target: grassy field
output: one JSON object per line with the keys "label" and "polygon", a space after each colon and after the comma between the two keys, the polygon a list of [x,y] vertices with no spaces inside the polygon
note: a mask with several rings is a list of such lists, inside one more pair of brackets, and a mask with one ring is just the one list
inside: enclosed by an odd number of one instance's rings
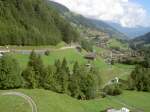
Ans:
{"label": "grassy field", "polygon": [[[101,77],[102,77],[103,83],[105,83],[111,79],[115,77],[125,77],[129,75],[133,69],[133,66],[131,66],[119,64],[112,65],[112,66],[106,63],[101,57],[96,57],[98,58],[94,61],[90,63],[92,64],[99,69]],[[77,61],[81,64],[85,64],[89,62],[85,59],[84,60],[84,55],[87,53],[84,51],[81,53],[77,52],[77,50],[75,49],[64,49],[66,50],[61,50],[51,51],[50,55],[48,56],[42,55],[42,58],[45,65],[50,65],[54,64],[55,60],[59,59],[62,60],[64,58],[66,58],[69,64],[70,68],[72,68],[74,62]],[[16,58],[20,64],[22,69],[24,69],[26,67],[29,57],[29,55],[21,54],[11,54],[15,57],[13,58]]]}
{"label": "grassy field", "polygon": [[[128,108],[132,107],[144,110],[144,112],[150,112],[150,107],[149,109],[150,101],[150,95],[149,93],[130,91],[124,91],[122,95],[114,97],[99,98],[94,100],[84,101],[77,100],[70,97],[66,95],[60,94],[55,93],[50,91],[42,90],[39,89],[31,90],[30,90],[19,89],[14,91],[17,91],[22,92],[32,97],[36,103],[38,107],[38,112],[99,112],[107,108],[114,107],[119,109],[120,108],[125,106],[122,103],[122,102],[130,106]],[[134,66],[125,65],[121,64],[110,65],[108,64],[99,56],[100,57],[97,57],[95,61],[91,62],[91,64],[92,64],[99,69],[101,78],[102,78],[103,84],[107,83],[107,82],[115,77],[119,77],[125,80],[132,71],[134,67]],[[81,64],[85,64],[89,62],[83,57],[86,53],[84,50],[82,53],[79,52],[75,49],[72,48],[70,49],[59,50],[59,49],[51,51],[49,56],[42,55],[42,58],[45,65],[50,65],[54,64],[54,61],[58,59],[63,60],[61,59],[66,58],[69,64],[69,65],[71,69],[73,64],[76,60],[77,61]],[[3,110],[2,112],[31,112],[31,111],[28,104],[21,98],[14,96],[13,97],[9,96],[1,96],[0,94],[0,112]],[[25,68],[29,59],[29,55],[21,54],[17,54],[13,53],[12,56],[17,59],[23,69]],[[101,52],[104,50],[102,49],[96,49],[96,52]],[[0,93],[5,92],[3,89]]]}
{"label": "grassy field", "polygon": [[[99,69],[101,77],[102,77],[103,81],[103,83],[105,83],[111,79],[115,77],[123,77],[123,76],[125,77],[129,75],[133,69],[133,66],[131,66],[119,64],[112,65],[112,66],[106,63],[101,57],[96,57],[98,58],[94,61],[90,63],[92,64]],[[80,53],[75,49],[70,48],[72,49],[58,50],[51,51],[49,56],[42,55],[42,58],[45,65],[50,65],[54,64],[55,60],[59,59],[62,60],[64,58],[66,58],[69,64],[70,68],[72,68],[74,62],[77,61],[81,64],[85,64],[89,62],[85,59],[84,60],[84,55],[87,53],[84,51],[81,53]],[[26,67],[29,57],[29,55],[23,54],[12,54],[14,58],[16,58],[20,64],[22,69],[24,69]]]}
{"label": "grassy field", "polygon": [[[59,50],[51,51],[49,56],[43,55],[42,56],[43,61],[45,65],[50,65],[54,64],[55,60],[59,59],[62,60],[64,58],[66,58],[69,63],[71,64],[76,61],[80,62],[81,64],[86,62],[85,58],[84,60],[82,54],[78,52],[74,49],[68,49],[66,50]],[[29,58],[29,55],[27,54],[12,54],[14,57],[15,58],[17,59],[23,69],[25,66],[26,66]]]}
{"label": "grassy field", "polygon": [[128,44],[126,43],[122,43],[116,39],[114,38],[112,39],[111,39],[107,42],[109,43],[108,46],[110,48],[118,48],[122,50],[127,50],[128,48]]}
{"label": "grassy field", "polygon": [[[38,109],[38,112],[100,112],[100,111],[111,107],[118,108],[118,109],[125,106],[124,105],[119,103],[120,102],[124,103],[128,105],[137,109],[144,110],[144,112],[150,112],[150,107],[149,109],[150,101],[150,93],[131,91],[124,91],[124,93],[122,95],[113,97],[99,98],[94,100],[84,101],[74,99],[66,95],[60,94],[55,93],[50,91],[36,89],[34,90],[28,90],[20,89],[18,90],[12,90],[14,91],[18,91],[26,94],[33,98],[33,99],[37,105]],[[31,112],[31,111],[28,104],[22,98],[15,96],[1,96],[0,94],[0,111],[5,112]],[[7,91],[2,90],[0,93],[5,92]]]}

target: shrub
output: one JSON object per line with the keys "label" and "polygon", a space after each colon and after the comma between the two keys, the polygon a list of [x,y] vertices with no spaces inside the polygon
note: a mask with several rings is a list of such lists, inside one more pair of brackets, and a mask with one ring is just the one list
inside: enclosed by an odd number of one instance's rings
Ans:
{"label": "shrub", "polygon": [[45,50],[45,55],[48,56],[50,55],[50,51],[48,49],[46,52]]}
{"label": "shrub", "polygon": [[103,90],[107,95],[112,95],[113,96],[120,95],[122,92],[119,86],[120,85],[113,84],[111,85],[106,86]]}

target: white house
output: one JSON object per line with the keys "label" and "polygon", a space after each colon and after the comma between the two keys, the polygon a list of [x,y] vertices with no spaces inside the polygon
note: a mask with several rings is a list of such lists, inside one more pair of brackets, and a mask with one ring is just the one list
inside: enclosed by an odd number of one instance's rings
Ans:
{"label": "white house", "polygon": [[9,51],[11,50],[0,50],[0,54],[7,53],[11,52]]}
{"label": "white house", "polygon": [[8,53],[11,51],[9,50],[0,50],[0,58],[1,56],[2,58],[3,54]]}
{"label": "white house", "polygon": [[130,110],[124,107],[121,109],[121,112],[130,112]]}
{"label": "white house", "polygon": [[119,110],[114,109],[112,108],[113,109],[108,109],[107,112],[130,112],[130,110],[124,107]]}
{"label": "white house", "polygon": [[4,55],[0,53],[0,57],[2,57]]}

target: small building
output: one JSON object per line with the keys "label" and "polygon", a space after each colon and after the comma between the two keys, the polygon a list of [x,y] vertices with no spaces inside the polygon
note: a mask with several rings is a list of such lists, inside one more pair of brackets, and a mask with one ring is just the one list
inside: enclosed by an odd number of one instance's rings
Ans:
{"label": "small building", "polygon": [[9,50],[0,50],[0,54],[9,53],[11,51]]}
{"label": "small building", "polygon": [[5,53],[9,53],[11,51],[7,50],[0,50],[0,57],[2,57]]}
{"label": "small building", "polygon": [[130,110],[124,107],[119,110],[112,108],[107,109],[106,112],[130,112]]}
{"label": "small building", "polygon": [[0,53],[0,58],[4,55]]}
{"label": "small building", "polygon": [[89,62],[88,64],[85,64],[86,67],[90,69],[92,66]]}
{"label": "small building", "polygon": [[82,47],[78,45],[77,47],[76,45],[76,48],[78,52],[82,52]]}
{"label": "small building", "polygon": [[94,53],[89,53],[83,57],[88,60],[92,60],[92,61],[96,59],[96,54]]}

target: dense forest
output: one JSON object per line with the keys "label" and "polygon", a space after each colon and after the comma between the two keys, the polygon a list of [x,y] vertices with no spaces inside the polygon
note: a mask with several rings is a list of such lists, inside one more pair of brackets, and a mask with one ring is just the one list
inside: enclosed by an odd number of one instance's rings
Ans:
{"label": "dense forest", "polygon": [[61,41],[64,41],[68,43],[72,41],[76,41],[77,40],[79,35],[73,27],[56,12],[51,6],[47,6],[47,1],[45,0],[0,0],[0,45],[51,45],[49,44],[54,45]]}

